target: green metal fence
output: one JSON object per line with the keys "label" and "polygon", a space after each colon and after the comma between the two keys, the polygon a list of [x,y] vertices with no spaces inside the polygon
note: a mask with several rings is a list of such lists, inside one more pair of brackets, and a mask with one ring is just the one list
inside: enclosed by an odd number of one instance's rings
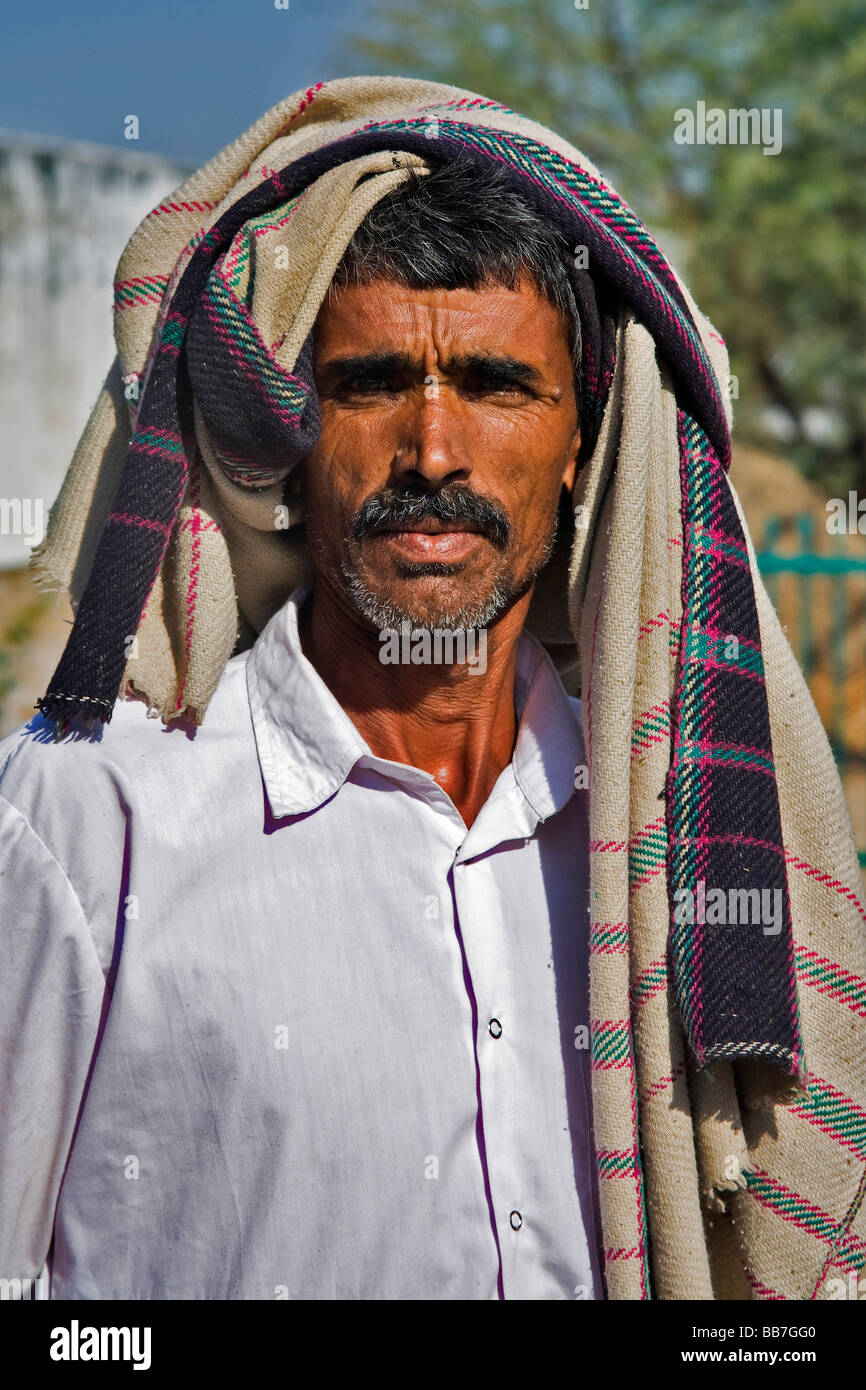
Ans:
{"label": "green metal fence", "polygon": [[[866,795],[866,570],[866,555],[857,540],[846,535],[829,535],[811,514],[768,518],[757,560],[769,594],[780,616],[823,720],[850,801],[853,795]],[[859,846],[860,863],[866,866],[866,843]]]}

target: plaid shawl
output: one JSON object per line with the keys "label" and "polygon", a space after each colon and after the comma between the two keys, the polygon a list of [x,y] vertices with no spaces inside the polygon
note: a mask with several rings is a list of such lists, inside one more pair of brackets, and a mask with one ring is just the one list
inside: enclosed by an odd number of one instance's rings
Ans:
{"label": "plaid shawl", "polygon": [[582,701],[589,768],[590,844],[591,918],[591,1038],[595,1139],[610,1298],[806,1298],[834,1296],[833,1278],[865,1264],[866,1082],[864,919],[856,855],[831,749],[761,582],[744,519],[727,475],[730,456],[726,349],[642,224],[584,156],[549,131],[497,104],[454,88],[399,79],[355,78],[320,85],[281,102],[149,214],[123,251],[116,284],[116,358],[33,560],[40,581],[69,589],[77,617],[41,708],[63,734],[70,718],[109,720],[118,695],[145,700],[154,715],[200,723],[228,656],[246,646],[309,569],[301,519],[282,491],[286,476],[316,441],[319,419],[311,362],[312,325],[347,243],[370,207],[415,169],[458,157],[483,169],[491,159],[576,248],[574,282],[582,329],[581,412],[585,447],[567,575],[553,563],[538,584],[529,621]]}

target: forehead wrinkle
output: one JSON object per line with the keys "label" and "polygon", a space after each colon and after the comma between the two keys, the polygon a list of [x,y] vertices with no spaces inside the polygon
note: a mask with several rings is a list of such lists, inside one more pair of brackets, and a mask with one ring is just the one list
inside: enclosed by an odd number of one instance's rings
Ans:
{"label": "forehead wrinkle", "polygon": [[[441,330],[450,326],[462,328],[466,320],[479,328],[483,326],[518,332],[539,304],[547,305],[547,301],[530,284],[536,304],[531,306],[517,290],[496,283],[481,290],[414,290],[399,283],[374,282],[344,289],[323,307],[340,317],[345,310],[360,329],[372,328],[374,332],[390,324],[399,332]],[[462,297],[463,303],[453,302]]]}
{"label": "forehead wrinkle", "polygon": [[[475,366],[483,369],[485,357],[491,366],[498,358],[505,370],[521,371],[524,384],[544,382],[552,369],[551,351],[545,341],[533,341],[534,321],[541,301],[554,316],[558,312],[535,291],[530,302],[515,289],[494,284],[481,291],[447,291],[448,302],[441,301],[446,292],[416,292],[401,284],[388,285],[389,295],[382,294],[387,285],[371,284],[345,290],[329,308],[329,326],[318,345],[324,349],[334,330],[347,351],[340,356],[367,358],[392,356],[396,369],[425,366],[427,371],[459,370],[475,357]],[[530,363],[522,355],[531,342]],[[404,363],[396,363],[402,347]],[[460,296],[464,303],[454,303],[452,298]]]}

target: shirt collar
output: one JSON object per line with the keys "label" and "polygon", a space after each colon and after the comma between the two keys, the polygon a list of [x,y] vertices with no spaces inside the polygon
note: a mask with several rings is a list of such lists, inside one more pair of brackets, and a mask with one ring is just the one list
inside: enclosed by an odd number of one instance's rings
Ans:
{"label": "shirt collar", "polygon": [[[306,584],[299,586],[265,626],[248,655],[246,666],[248,696],[259,763],[274,818],[314,811],[339,790],[359,760],[397,774],[403,765],[377,758],[303,652],[298,630],[299,613],[312,588]],[[574,793],[575,766],[584,758],[577,702],[569,699],[547,653],[525,629],[519,638],[515,683],[515,703],[519,726],[511,767],[514,779],[538,821],[560,810]]]}

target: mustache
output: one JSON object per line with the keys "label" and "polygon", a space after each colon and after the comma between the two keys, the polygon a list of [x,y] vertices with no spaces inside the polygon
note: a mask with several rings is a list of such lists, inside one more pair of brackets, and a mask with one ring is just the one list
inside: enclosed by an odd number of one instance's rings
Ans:
{"label": "mustache", "polygon": [[367,498],[356,515],[353,525],[353,536],[356,541],[362,541],[366,536],[386,527],[427,520],[468,523],[475,527],[499,549],[505,549],[512,531],[504,512],[488,499],[481,496],[464,484],[455,484],[434,492],[415,486],[409,486],[403,489],[385,489]]}

